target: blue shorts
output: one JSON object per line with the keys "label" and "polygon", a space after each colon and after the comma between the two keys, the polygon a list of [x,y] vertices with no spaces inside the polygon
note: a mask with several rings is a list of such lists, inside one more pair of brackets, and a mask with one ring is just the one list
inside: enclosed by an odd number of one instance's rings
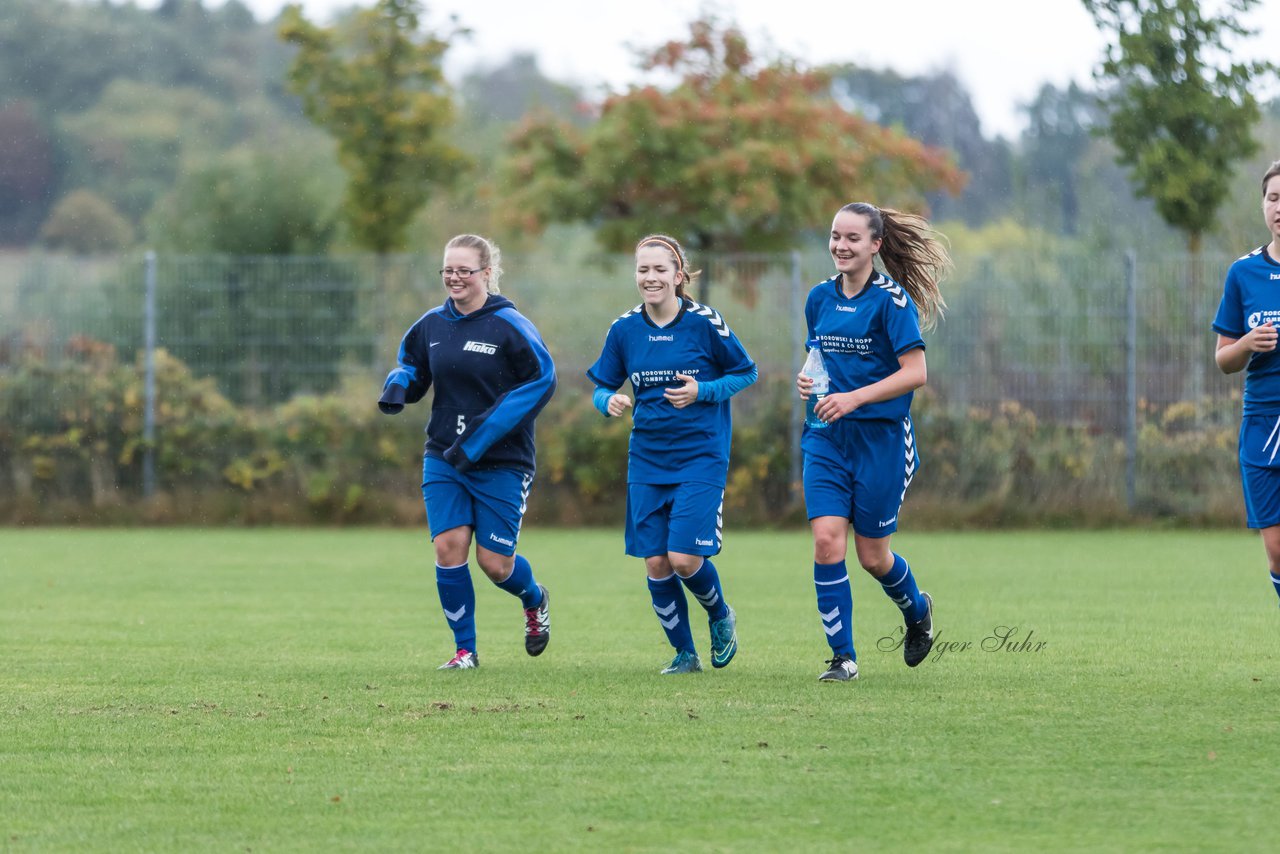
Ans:
{"label": "blue shorts", "polygon": [[473,528],[477,545],[506,556],[514,555],[533,475],[510,468],[474,470],[462,474],[444,460],[424,455],[422,491],[432,539],[446,531],[462,526]]}
{"label": "blue shorts", "polygon": [[885,537],[896,531],[898,514],[907,489],[921,464],[910,417],[901,421],[879,420],[859,420],[844,418],[823,429],[805,428],[801,445],[804,456],[803,483],[808,518],[835,516],[850,519],[857,534],[871,538]]}
{"label": "blue shorts", "polygon": [[718,554],[722,544],[723,487],[700,483],[686,483],[675,485],[657,485],[633,483],[628,485],[625,548],[627,555],[644,558],[675,552],[693,555],[710,556]]}
{"label": "blue shorts", "polygon": [[1280,416],[1263,416],[1242,417],[1239,439],[1240,467],[1248,528],[1259,529],[1280,524],[1280,440]]}

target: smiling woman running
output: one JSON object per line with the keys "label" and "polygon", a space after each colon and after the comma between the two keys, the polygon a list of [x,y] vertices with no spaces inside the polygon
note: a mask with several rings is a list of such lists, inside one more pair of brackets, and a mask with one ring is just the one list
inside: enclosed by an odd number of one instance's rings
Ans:
{"label": "smiling woman running", "polygon": [[556,389],[556,376],[552,359],[536,328],[497,290],[501,271],[499,249],[483,237],[470,234],[453,237],[446,246],[440,272],[447,296],[443,304],[422,316],[403,337],[396,368],[387,377],[378,407],[391,415],[420,400],[435,386],[423,463],[422,490],[435,553],[437,587],[444,614],[454,636],[456,654],[438,669],[472,669],[479,665],[474,614],[475,597],[467,558],[474,532],[477,562],[491,582],[520,599],[525,613],[525,644],[528,655],[539,656],[549,641],[549,594],[535,578],[528,560],[514,552],[535,471],[534,420]]}
{"label": "smiling woman running", "polygon": [[[905,664],[914,668],[927,656],[934,639],[931,597],[919,590],[907,561],[890,550],[890,535],[896,531],[900,505],[921,463],[909,411],[914,391],[926,384],[927,372],[919,313],[923,310],[927,326],[946,308],[937,281],[951,265],[949,254],[922,217],[856,202],[838,210],[831,227],[829,248],[837,273],[810,290],[805,309],[808,342],[817,338],[830,379],[830,391],[814,407],[822,426],[804,426],[802,437],[804,495],[814,541],[814,578],[819,613],[833,655],[819,681],[847,681],[859,677],[852,628],[852,595],[846,565],[848,529],[852,523],[858,561],[902,611],[905,624],[903,647]],[[807,400],[814,381],[802,373],[797,378],[798,392]],[[877,253],[889,275],[874,270]]]}
{"label": "smiling woman running", "polygon": [[725,600],[717,570],[709,558],[721,549],[723,504],[731,437],[730,397],[757,380],[757,367],[719,313],[688,298],[684,290],[700,271],[690,271],[684,250],[674,238],[655,233],[636,244],[635,281],[643,302],[612,322],[600,357],[587,373],[596,386],[594,404],[606,416],[617,417],[633,406],[631,398],[617,390],[629,379],[635,399],[628,458],[626,554],[644,559],[653,608],[676,654],[662,674],[692,673],[702,670],[688,621],[686,586],[708,613],[713,667],[725,667],[737,652],[736,616]]}

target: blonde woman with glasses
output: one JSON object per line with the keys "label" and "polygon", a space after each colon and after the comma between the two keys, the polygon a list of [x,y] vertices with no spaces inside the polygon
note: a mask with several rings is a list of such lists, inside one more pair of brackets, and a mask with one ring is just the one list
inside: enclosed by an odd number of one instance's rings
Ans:
{"label": "blonde woman with glasses", "polygon": [[399,348],[398,363],[387,378],[378,404],[383,413],[396,414],[434,389],[424,455],[422,489],[435,555],[437,587],[444,614],[454,637],[455,655],[438,669],[470,669],[478,667],[473,587],[468,560],[473,536],[477,563],[491,582],[520,599],[524,613],[526,653],[539,656],[549,642],[549,593],[535,578],[530,562],[515,551],[535,468],[534,420],[556,390],[555,365],[538,331],[497,288],[502,271],[498,247],[481,236],[466,234],[453,237],[446,245],[440,274],[446,294],[443,304],[425,313],[406,333]]}

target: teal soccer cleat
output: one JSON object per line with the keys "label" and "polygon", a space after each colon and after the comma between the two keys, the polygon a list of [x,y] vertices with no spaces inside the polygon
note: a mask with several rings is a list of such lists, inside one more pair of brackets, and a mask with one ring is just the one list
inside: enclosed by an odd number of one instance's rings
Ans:
{"label": "teal soccer cleat", "polygon": [[711,661],[714,668],[722,668],[728,665],[735,655],[738,647],[736,632],[736,612],[730,607],[725,618],[711,622],[710,626],[711,646]]}
{"label": "teal soccer cleat", "polygon": [[660,672],[665,675],[701,672],[702,668],[700,660],[696,652],[684,650],[677,652],[671,663]]}

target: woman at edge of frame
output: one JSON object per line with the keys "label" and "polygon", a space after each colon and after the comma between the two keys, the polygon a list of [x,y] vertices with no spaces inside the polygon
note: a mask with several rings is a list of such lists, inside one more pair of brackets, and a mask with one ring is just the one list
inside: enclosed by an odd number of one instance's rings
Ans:
{"label": "woman at edge of frame", "polygon": [[1277,352],[1277,327],[1280,323],[1280,160],[1274,161],[1262,176],[1262,213],[1272,240],[1233,262],[1225,277],[1223,296],[1211,329],[1218,334],[1214,361],[1226,375],[1246,370],[1238,450],[1247,527],[1259,530],[1275,591],[1280,596],[1280,458],[1280,356]]}

